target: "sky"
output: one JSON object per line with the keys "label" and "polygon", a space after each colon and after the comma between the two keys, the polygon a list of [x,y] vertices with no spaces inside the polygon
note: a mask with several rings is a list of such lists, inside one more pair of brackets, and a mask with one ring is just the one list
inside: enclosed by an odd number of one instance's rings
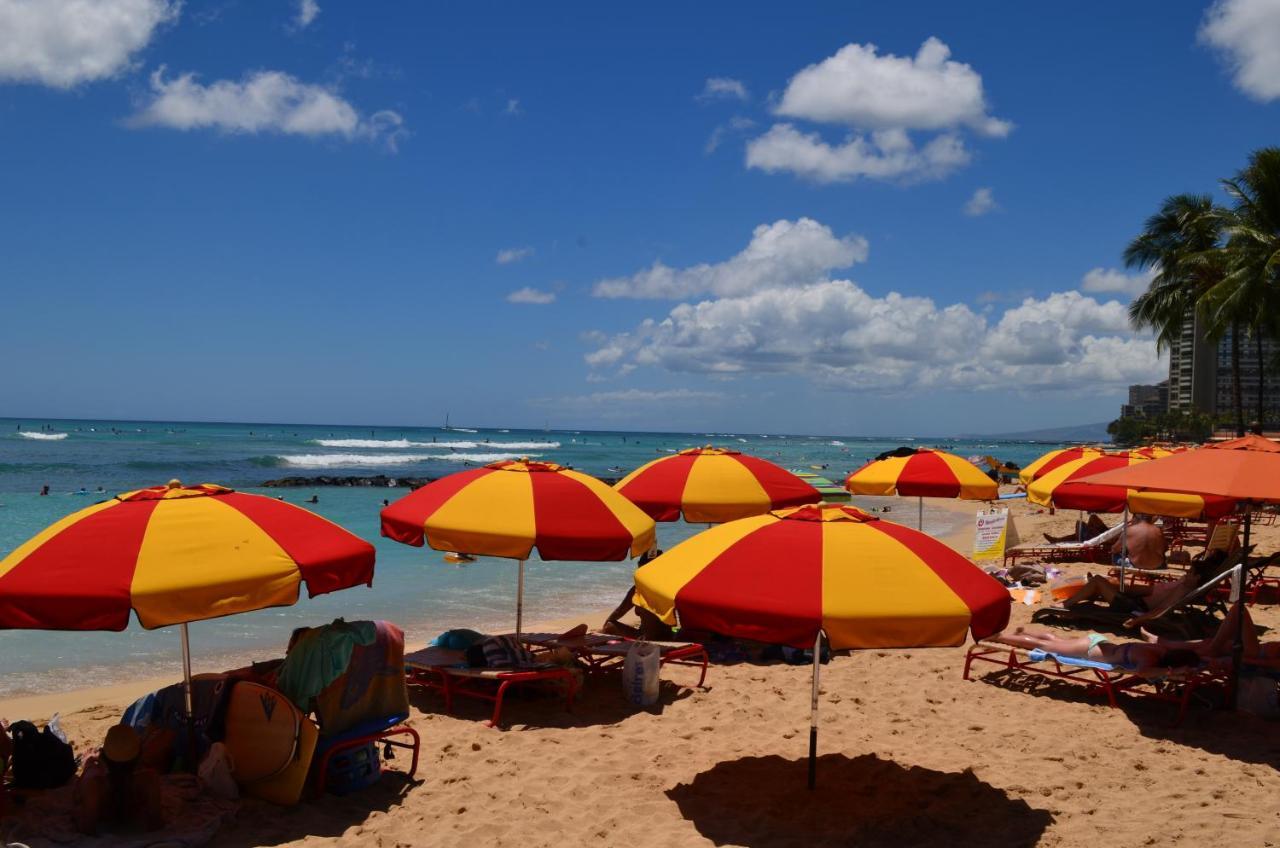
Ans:
{"label": "sky", "polygon": [[751,2],[682,4],[342,3],[331,0],[0,0],[0,416],[357,423],[473,426],[794,432],[885,435],[1003,432],[1114,419],[1130,385],[1166,376],[1150,336],[1129,329],[1125,306],[1148,278],[1122,266],[1121,251],[1167,194],[1216,191],[1256,147],[1280,143],[1280,0],[1105,4],[815,3],[789,7]]}

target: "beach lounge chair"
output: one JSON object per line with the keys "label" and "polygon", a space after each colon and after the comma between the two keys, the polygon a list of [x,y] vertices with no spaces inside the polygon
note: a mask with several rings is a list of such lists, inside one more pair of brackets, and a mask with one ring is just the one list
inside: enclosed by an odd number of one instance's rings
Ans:
{"label": "beach lounge chair", "polygon": [[[380,743],[383,760],[391,760],[394,748],[412,751],[408,775],[411,781],[416,775],[420,751],[420,737],[416,730],[404,723],[410,714],[405,674],[403,632],[391,622],[375,621],[376,635],[373,644],[356,646],[344,673],[315,697],[314,711],[320,734],[311,777],[314,793],[320,796],[330,784],[333,763],[352,759],[353,752],[373,747],[375,756]],[[371,783],[381,771],[380,763],[363,763],[361,768]],[[343,782],[350,787],[364,784],[347,774]]]}
{"label": "beach lounge chair", "polygon": [[505,668],[473,668],[467,665],[465,652],[435,647],[428,648],[404,655],[405,672],[408,685],[439,691],[444,698],[446,711],[451,713],[454,698],[459,696],[491,701],[495,708],[486,726],[499,728],[505,695],[512,687],[551,682],[563,685],[565,693],[565,709],[571,711],[577,688],[577,681],[573,669],[548,663],[543,663]]}
{"label": "beach lounge chair", "polygon": [[1196,692],[1225,684],[1226,676],[1208,671],[1192,671],[1157,679],[1130,674],[1109,663],[1055,654],[1038,649],[1029,650],[992,640],[976,643],[966,654],[963,680],[973,680],[972,667],[975,662],[994,664],[1004,670],[1021,672],[1070,682],[1084,687],[1087,694],[1105,696],[1110,707],[1119,707],[1118,695],[1128,695],[1175,703],[1179,706],[1175,724],[1181,723]]}
{"label": "beach lounge chair", "polygon": [[[549,633],[526,633],[521,636],[521,641],[535,651],[562,649],[572,652],[588,673],[607,671],[621,667],[629,650],[636,640],[605,634],[591,633],[569,638]],[[689,642],[653,641],[648,643],[658,647],[660,654],[660,665],[682,665],[700,667],[699,688],[704,685],[709,659],[706,648],[701,643]]]}
{"label": "beach lounge chair", "polygon": [[1121,532],[1123,526],[1119,524],[1092,538],[1081,542],[1049,543],[1014,547],[1006,550],[1004,564],[1006,568],[1016,564],[1019,559],[1035,559],[1047,562],[1091,562],[1102,563],[1109,562],[1111,548]]}

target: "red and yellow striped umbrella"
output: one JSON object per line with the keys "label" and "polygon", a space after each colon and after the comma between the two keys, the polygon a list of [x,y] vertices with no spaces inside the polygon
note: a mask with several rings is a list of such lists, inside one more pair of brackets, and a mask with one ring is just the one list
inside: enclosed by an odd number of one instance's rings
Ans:
{"label": "red and yellow striped umbrella", "polygon": [[856,495],[885,496],[889,495],[990,500],[998,498],[998,484],[967,460],[946,452],[928,449],[919,449],[911,455],[872,461],[847,476],[844,487]]}
{"label": "red and yellow striped umbrella", "polygon": [[695,535],[636,571],[636,601],[671,625],[805,648],[822,631],[833,649],[962,644],[969,629],[979,639],[998,631],[1008,622],[1010,595],[1000,584],[958,553],[926,534],[876,517],[849,505],[819,504],[781,510],[724,524]]}
{"label": "red and yellow striped umbrella", "polygon": [[127,492],[63,518],[0,560],[0,628],[75,630],[124,630],[132,608],[144,628],[155,628],[296,603],[302,583],[313,596],[372,582],[375,556],[373,546],[342,528],[306,510],[271,498],[208,484],[187,487],[174,480],[167,485]]}
{"label": "red and yellow striped umbrella", "polygon": [[1018,476],[1023,485],[1028,485],[1063,464],[1084,458],[1101,456],[1104,452],[1101,448],[1079,446],[1070,448],[1049,451],[1021,469]]}
{"label": "red and yellow striped umbrella", "polygon": [[382,509],[382,535],[407,544],[469,554],[519,559],[516,622],[517,636],[522,628],[524,563],[535,548],[543,560],[616,561],[641,555],[655,546],[655,524],[636,506],[597,478],[551,463],[525,459],[497,463],[443,477]]}
{"label": "red and yellow striped umbrella", "polygon": [[641,466],[616,484],[616,489],[656,521],[676,521],[682,516],[690,523],[719,523],[764,513],[771,510],[821,501],[821,495],[813,486],[794,474],[770,462],[734,450],[709,447],[684,450]]}
{"label": "red and yellow striped umbrella", "polygon": [[815,779],[819,661],[823,636],[833,649],[962,645],[968,631],[978,640],[1005,628],[1010,614],[1010,595],[1002,585],[946,545],[918,531],[880,519],[848,505],[820,504],[793,508],[727,523],[691,538],[637,570],[635,602],[670,624],[772,643],[814,648],[811,710],[809,786]]}
{"label": "red and yellow striped umbrella", "polygon": [[1119,486],[1085,482],[1085,478],[1101,473],[1152,461],[1137,451],[1076,459],[1059,466],[1032,483],[1027,490],[1027,501],[1043,506],[1064,509],[1114,513],[1123,511],[1127,507],[1133,512],[1183,518],[1219,518],[1233,511],[1235,504],[1231,499],[1214,496],[1131,489]]}
{"label": "red and yellow striped umbrella", "polygon": [[535,547],[543,560],[616,561],[640,555],[655,545],[655,523],[637,507],[597,478],[552,463],[521,459],[496,463],[440,478],[382,509],[382,535],[406,544],[476,555],[528,559]]}

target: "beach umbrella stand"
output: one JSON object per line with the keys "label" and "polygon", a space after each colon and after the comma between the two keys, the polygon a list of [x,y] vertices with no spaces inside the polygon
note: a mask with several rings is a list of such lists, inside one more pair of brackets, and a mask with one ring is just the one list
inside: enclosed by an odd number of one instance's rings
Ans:
{"label": "beach umbrella stand", "polygon": [[811,710],[809,738],[808,787],[811,791],[816,788],[816,782],[817,739],[818,733],[818,706],[820,686],[820,661],[822,644],[825,634],[820,630],[815,640],[813,651],[814,655],[812,675]]}

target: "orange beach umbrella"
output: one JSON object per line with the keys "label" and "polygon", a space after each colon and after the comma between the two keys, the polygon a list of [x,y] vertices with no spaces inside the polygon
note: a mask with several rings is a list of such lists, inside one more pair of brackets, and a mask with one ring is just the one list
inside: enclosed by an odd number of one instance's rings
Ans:
{"label": "orange beach umbrella", "polygon": [[995,500],[998,496],[998,484],[969,461],[953,454],[931,449],[917,449],[913,454],[872,461],[847,476],[844,487],[854,495],[881,496],[896,495],[918,497],[918,530],[923,526],[923,497],[957,498],[969,500]]}
{"label": "orange beach umbrella", "polygon": [[682,516],[689,523],[719,523],[764,513],[771,510],[821,501],[823,497],[813,486],[796,475],[768,461],[729,449],[708,447],[688,449],[647,463],[620,480],[614,488],[656,521],[676,521]]}
{"label": "orange beach umbrella", "polygon": [[876,517],[849,505],[820,504],[791,508],[730,522],[693,536],[637,570],[635,602],[670,624],[767,642],[814,649],[810,739],[810,782],[813,786],[816,751],[819,660],[823,638],[832,649],[950,646],[962,644],[970,631],[976,640],[1002,630],[1008,622],[1011,598],[1003,586],[946,545],[921,532]]}
{"label": "orange beach umbrella", "polygon": [[381,511],[381,535],[406,544],[475,555],[510,558],[519,560],[516,633],[521,633],[522,619],[524,562],[536,548],[543,560],[616,561],[641,555],[655,546],[655,522],[632,503],[597,478],[552,463],[523,459],[499,462],[446,476],[401,498]]}
{"label": "orange beach umbrella", "polygon": [[190,660],[188,623],[271,607],[293,605],[305,584],[310,597],[373,582],[375,548],[339,526],[304,509],[270,498],[210,484],[186,486],[175,480],[168,484],[125,493],[68,515],[0,559],[0,628],[66,630],[124,630],[133,610],[144,629],[180,624],[188,714],[190,710]]}
{"label": "orange beach umbrella", "polygon": [[1146,491],[1133,487],[1099,484],[1095,478],[1104,472],[1154,465],[1167,459],[1151,460],[1139,452],[1128,452],[1080,458],[1058,466],[1031,483],[1027,490],[1028,501],[1042,506],[1096,512],[1117,513],[1128,507],[1133,512],[1184,518],[1217,518],[1232,512],[1236,504],[1229,498],[1198,494],[1181,494],[1169,491]]}

